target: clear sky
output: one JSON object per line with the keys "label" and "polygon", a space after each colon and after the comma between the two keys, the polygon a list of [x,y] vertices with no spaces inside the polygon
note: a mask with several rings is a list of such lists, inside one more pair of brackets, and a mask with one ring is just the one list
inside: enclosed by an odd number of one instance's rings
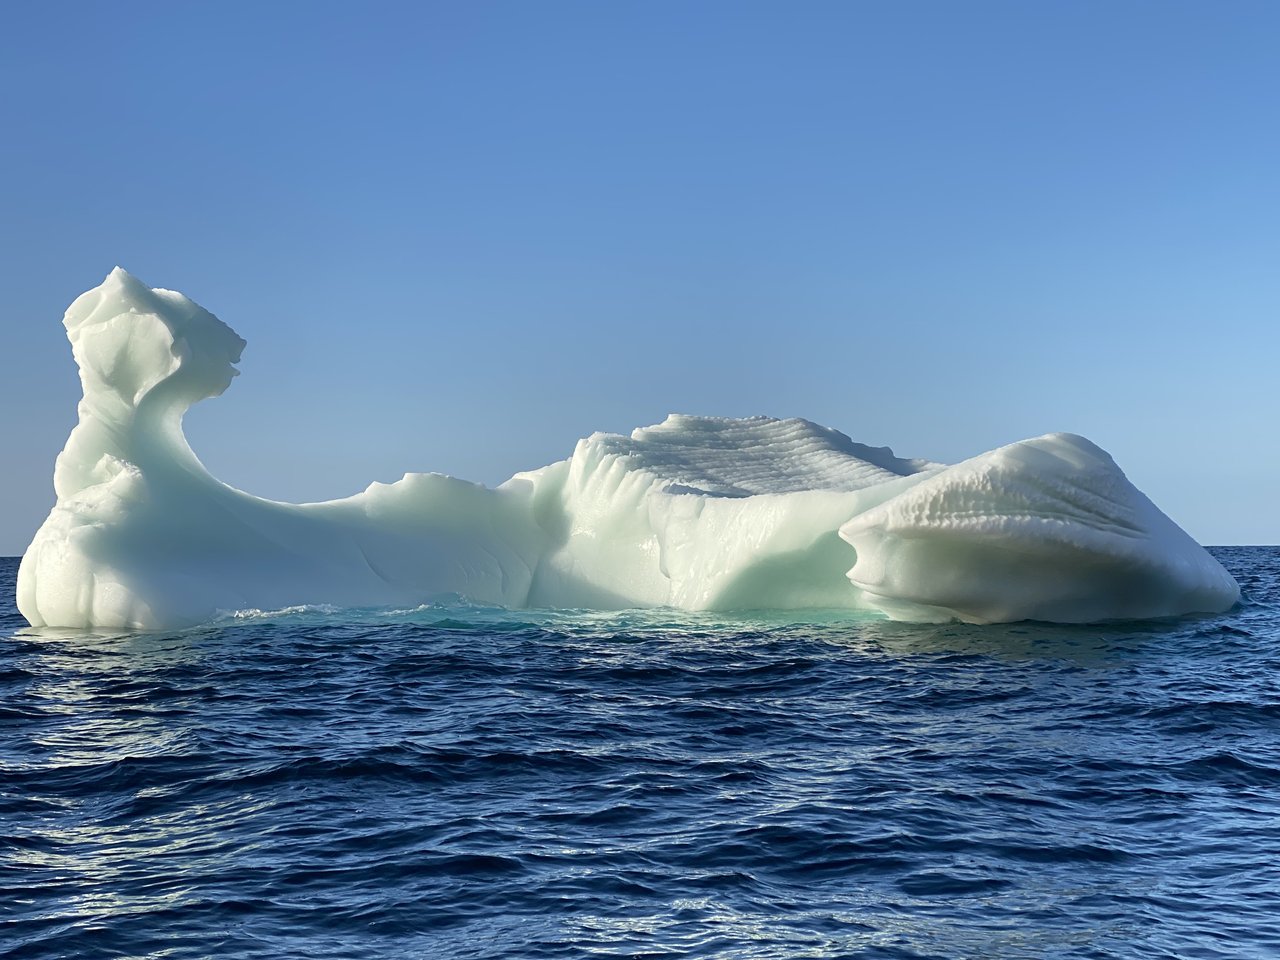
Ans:
{"label": "clear sky", "polygon": [[215,475],[257,494],[292,500],[342,496],[410,470],[437,470],[491,483],[569,454],[578,436],[655,422],[670,412],[804,416],[905,455],[953,461],[1051,429],[1081,432],[1111,451],[1133,480],[1202,543],[1279,542],[1277,418],[1280,413],[1280,4],[1265,2],[779,2],[12,3],[0,31],[0,332],[4,401],[0,427],[0,554],[20,554],[52,501],[51,464],[74,420],[78,386],[59,318],[69,302],[119,263],[151,285],[180,289],[231,324],[249,343],[232,389],[187,417],[191,443]]}

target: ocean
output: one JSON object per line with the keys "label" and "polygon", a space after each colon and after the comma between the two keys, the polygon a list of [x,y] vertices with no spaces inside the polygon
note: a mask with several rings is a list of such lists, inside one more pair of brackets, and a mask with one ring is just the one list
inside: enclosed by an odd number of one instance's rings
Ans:
{"label": "ocean", "polygon": [[1108,625],[915,625],[831,615],[698,616],[667,611],[505,611],[479,607],[251,612],[173,635],[28,634],[12,602],[17,560],[0,561],[0,956],[8,958],[760,958],[1280,958],[1280,547],[1214,548],[1244,588],[1243,603],[1223,616]]}

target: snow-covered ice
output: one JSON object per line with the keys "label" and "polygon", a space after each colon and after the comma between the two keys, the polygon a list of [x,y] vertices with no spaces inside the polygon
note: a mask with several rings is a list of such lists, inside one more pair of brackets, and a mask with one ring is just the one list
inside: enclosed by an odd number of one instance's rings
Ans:
{"label": "snow-covered ice", "polygon": [[1000,448],[954,466],[901,458],[805,420],[674,417],[626,436],[598,433],[579,442],[569,459],[516,476],[495,489],[437,474],[413,474],[342,500],[298,505],[265,500],[229,487],[210,475],[187,444],[180,425],[189,405],[227,389],[245,343],[228,326],[179,293],[145,286],[120,268],[70,306],[64,321],[84,388],[78,421],[55,466],[56,504],[22,559],[17,588],[18,608],[35,627],[166,628],[200,623],[226,611],[313,605],[361,606],[412,605],[447,595],[508,606],[615,608],[664,605],[693,610],[836,608],[878,611],[896,619],[995,622],[1030,618],[1072,622],[1224,611],[1238,601],[1239,587],[1221,565],[1137,490],[1105,452],[1080,436],[1052,434]]}

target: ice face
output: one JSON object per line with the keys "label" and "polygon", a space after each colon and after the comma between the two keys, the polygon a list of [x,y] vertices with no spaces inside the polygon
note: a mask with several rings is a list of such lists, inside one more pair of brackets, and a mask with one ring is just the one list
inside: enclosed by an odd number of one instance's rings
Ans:
{"label": "ice face", "polygon": [[22,559],[17,606],[34,626],[162,629],[198,623],[228,610],[313,604],[368,605],[419,603],[445,594],[509,606],[617,608],[660,605],[703,610],[829,608],[878,611],[899,619],[987,622],[1035,618],[1070,622],[1224,611],[1238,600],[1239,588],[1222,567],[1135,488],[1106,453],[1082,438],[1058,433],[1001,448],[952,467],[897,456],[808,421],[675,416],[629,435],[597,434],[579,442],[569,459],[512,478],[495,490],[437,474],[411,474],[344,500],[302,505],[271,502],[228,487],[209,475],[186,443],[180,424],[189,405],[227,389],[245,343],[228,326],[181,294],[147,287],[117,267],[100,286],[76,299],[64,320],[82,378],[81,416],[55,466],[56,504]]}

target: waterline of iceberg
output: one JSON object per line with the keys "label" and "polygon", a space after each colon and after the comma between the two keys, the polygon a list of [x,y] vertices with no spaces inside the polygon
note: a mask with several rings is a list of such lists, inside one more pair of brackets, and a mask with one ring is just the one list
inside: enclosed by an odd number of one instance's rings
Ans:
{"label": "waterline of iceberg", "polygon": [[490,488],[439,474],[412,474],[341,500],[300,505],[265,500],[227,486],[208,473],[182,434],[182,418],[192,403],[221,394],[234,377],[244,341],[219,319],[176,291],[151,289],[119,268],[72,304],[64,320],[84,389],[77,422],[54,468],[56,504],[24,555],[17,582],[18,609],[36,627],[158,629],[202,623],[227,610],[274,610],[303,606],[411,606],[444,595],[507,607],[618,608],[668,606],[687,610],[830,609],[877,611],[895,619],[984,623],[1032,618],[1068,622],[1220,612],[1236,603],[1240,589],[1225,569],[1130,483],[1108,454],[1081,437],[1054,433],[1001,448],[954,466],[901,458],[805,420],[674,417],[626,436],[598,433],[579,442],[569,458]]}

